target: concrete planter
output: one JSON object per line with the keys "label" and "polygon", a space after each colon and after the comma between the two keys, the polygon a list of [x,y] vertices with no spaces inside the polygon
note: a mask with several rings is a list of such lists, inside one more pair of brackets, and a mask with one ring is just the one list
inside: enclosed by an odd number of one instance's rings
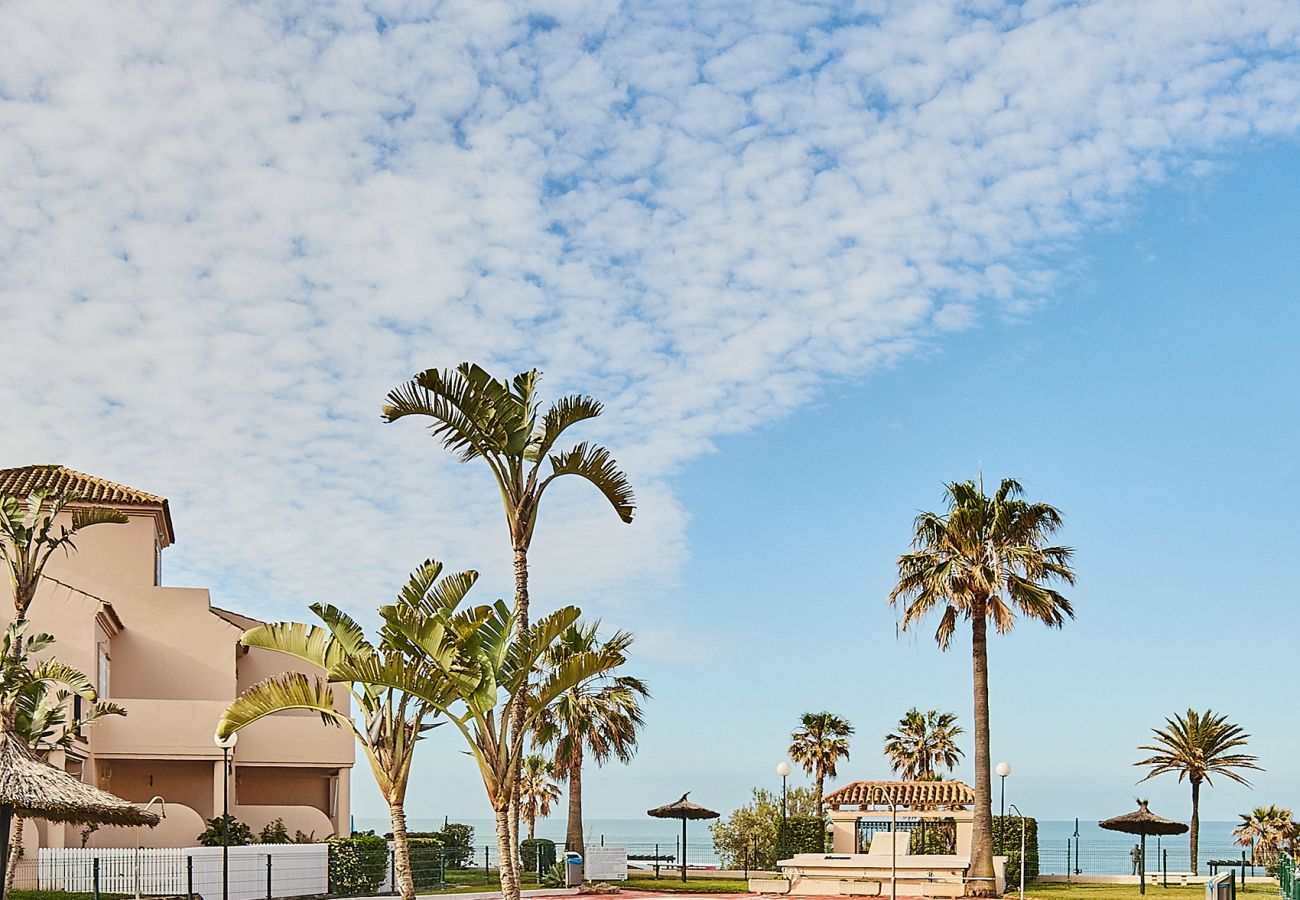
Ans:
{"label": "concrete planter", "polygon": [[748,883],[751,892],[763,894],[775,894],[780,895],[787,894],[790,889],[790,882],[785,879],[772,878],[770,879],[750,879]]}

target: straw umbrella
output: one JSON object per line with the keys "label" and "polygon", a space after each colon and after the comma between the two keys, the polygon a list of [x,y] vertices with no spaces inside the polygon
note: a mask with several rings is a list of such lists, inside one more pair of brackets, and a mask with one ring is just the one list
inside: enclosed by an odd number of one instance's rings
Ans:
{"label": "straw umbrella", "polygon": [[[143,825],[156,826],[160,818],[125,800],[80,781],[68,773],[36,758],[21,739],[11,733],[0,732],[0,856],[8,845],[12,817],[16,814],[23,817],[78,824],[97,823],[132,826]],[[0,878],[0,900],[4,900],[2,878]]]}
{"label": "straw umbrella", "polygon": [[676,802],[650,810],[646,813],[652,817],[668,819],[682,819],[681,871],[682,880],[686,882],[686,849],[687,821],[719,818],[719,813],[688,801],[689,791]]}
{"label": "straw umbrella", "polygon": [[1156,815],[1149,811],[1147,800],[1138,800],[1139,810],[1099,822],[1100,828],[1139,835],[1141,842],[1139,865],[1140,893],[1145,895],[1145,855],[1147,835],[1176,835],[1188,832],[1188,826]]}

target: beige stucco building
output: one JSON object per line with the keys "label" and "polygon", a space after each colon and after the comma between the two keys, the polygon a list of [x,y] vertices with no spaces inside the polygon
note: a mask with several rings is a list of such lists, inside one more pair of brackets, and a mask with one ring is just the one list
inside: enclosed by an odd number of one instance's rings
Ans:
{"label": "beige stucco building", "polygon": [[[23,497],[39,485],[78,493],[87,505],[109,506],[128,515],[128,524],[95,526],[77,535],[75,554],[52,556],[29,616],[35,629],[55,635],[54,654],[93,677],[101,696],[127,708],[127,717],[109,717],[84,731],[70,752],[56,752],[50,760],[89,782],[139,804],[161,795],[166,802],[166,818],[156,830],[141,829],[143,846],[192,846],[206,819],[221,814],[223,786],[222,755],[212,739],[222,709],[242,690],[265,677],[296,667],[288,656],[240,647],[239,636],[256,620],[212,606],[207,589],[163,586],[162,555],[175,539],[167,500],[55,465],[0,469],[0,491]],[[353,738],[346,729],[324,726],[316,714],[293,712],[268,717],[242,731],[235,751],[230,800],[232,814],[257,830],[282,817],[291,835],[298,830],[320,838],[348,831]],[[27,829],[26,846],[81,846],[81,828],[40,822]],[[135,846],[132,829],[104,828],[88,836],[88,846]],[[7,586],[0,608],[0,625],[12,621],[13,609]],[[335,700],[345,709],[349,696],[338,688]]]}

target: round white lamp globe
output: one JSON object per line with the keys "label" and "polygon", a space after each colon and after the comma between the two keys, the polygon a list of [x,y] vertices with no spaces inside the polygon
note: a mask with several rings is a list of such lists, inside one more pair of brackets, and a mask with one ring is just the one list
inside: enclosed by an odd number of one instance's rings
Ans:
{"label": "round white lamp globe", "polygon": [[1012,771],[1012,768],[1010,764],[1006,762],[1000,762],[995,766],[995,771],[997,775],[1004,778],[1010,775]]}
{"label": "round white lamp globe", "polygon": [[784,777],[788,776],[792,771],[790,766],[787,762],[783,761],[776,766],[776,771],[779,776]]}
{"label": "round white lamp globe", "polygon": [[214,734],[214,742],[217,747],[223,749],[233,749],[237,743],[238,737],[237,733],[232,733],[224,738]]}

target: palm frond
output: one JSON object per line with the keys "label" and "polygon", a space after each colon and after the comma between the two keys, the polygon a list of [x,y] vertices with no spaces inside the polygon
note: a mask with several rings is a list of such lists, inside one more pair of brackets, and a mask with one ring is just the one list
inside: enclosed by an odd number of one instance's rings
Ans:
{"label": "palm frond", "polygon": [[334,691],[324,679],[297,672],[286,672],[263,680],[246,689],[221,715],[216,732],[219,737],[226,737],[264,717],[292,709],[302,709],[317,712],[324,723],[351,726],[351,721],[336,709]]}
{"label": "palm frond", "polygon": [[540,491],[553,479],[566,475],[575,475],[586,479],[602,493],[623,521],[628,523],[632,521],[635,508],[635,497],[629,481],[606,448],[584,442],[564,452],[550,455],[552,474],[543,481]]}

